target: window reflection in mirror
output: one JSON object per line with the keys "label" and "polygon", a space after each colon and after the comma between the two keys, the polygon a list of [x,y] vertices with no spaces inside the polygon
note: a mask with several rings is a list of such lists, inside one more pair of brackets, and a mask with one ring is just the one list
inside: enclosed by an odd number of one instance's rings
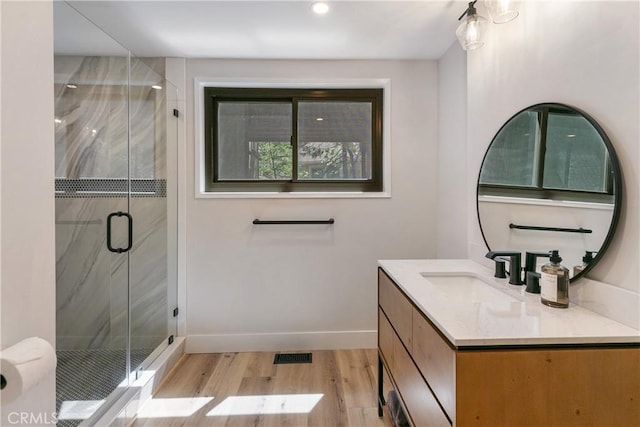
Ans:
{"label": "window reflection in mirror", "polygon": [[602,142],[601,136],[588,120],[576,111],[558,106],[532,108],[521,112],[508,121],[497,134],[486,155],[480,175],[480,194],[549,199],[572,200],[598,203],[611,203],[613,199],[612,172],[606,146]]}
{"label": "window reflection in mirror", "polygon": [[496,136],[487,153],[481,173],[480,178],[481,185],[492,185],[506,187],[524,187],[533,188],[537,186],[537,175],[539,152],[540,130],[538,112],[524,111],[509,121]]}
{"label": "window reflection in mirror", "polygon": [[543,188],[549,188],[612,194],[610,171],[608,167],[609,161],[606,148],[596,130],[585,118],[574,113],[567,113],[550,111],[547,119],[546,146],[543,179]]}

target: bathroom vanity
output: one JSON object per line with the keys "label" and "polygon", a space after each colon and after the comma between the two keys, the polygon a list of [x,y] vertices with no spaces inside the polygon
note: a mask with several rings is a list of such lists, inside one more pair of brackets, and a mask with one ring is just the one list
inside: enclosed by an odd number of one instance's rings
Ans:
{"label": "bathroom vanity", "polygon": [[387,373],[412,426],[623,426],[640,425],[640,331],[573,304],[567,309],[557,309],[541,305],[539,295],[525,293],[523,287],[508,285],[505,279],[494,279],[490,270],[470,260],[390,260],[379,262],[378,289],[379,410],[381,415],[384,401],[382,382],[384,369]]}

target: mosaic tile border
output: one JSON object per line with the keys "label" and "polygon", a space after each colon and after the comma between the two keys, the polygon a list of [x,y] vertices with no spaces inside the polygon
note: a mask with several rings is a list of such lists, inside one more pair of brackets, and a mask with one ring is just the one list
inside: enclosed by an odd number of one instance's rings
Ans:
{"label": "mosaic tile border", "polygon": [[[55,178],[55,198],[112,198],[127,197],[128,183],[127,179],[77,179]],[[166,179],[131,179],[131,196],[135,198],[143,198],[147,197],[158,198],[165,198],[167,194],[167,188]]]}

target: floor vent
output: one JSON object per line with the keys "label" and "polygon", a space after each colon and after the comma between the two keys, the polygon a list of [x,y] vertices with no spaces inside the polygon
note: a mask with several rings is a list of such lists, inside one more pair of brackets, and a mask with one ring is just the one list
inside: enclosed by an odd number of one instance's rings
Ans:
{"label": "floor vent", "polygon": [[312,353],[279,353],[281,354],[276,354],[274,360],[274,364],[284,364],[307,363],[312,363]]}

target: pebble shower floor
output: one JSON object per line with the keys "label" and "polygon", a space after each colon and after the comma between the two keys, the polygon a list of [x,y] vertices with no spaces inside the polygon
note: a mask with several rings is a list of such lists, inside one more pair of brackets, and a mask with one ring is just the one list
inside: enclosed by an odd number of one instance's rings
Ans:
{"label": "pebble shower floor", "polygon": [[[74,427],[80,424],[84,419],[72,419],[66,418],[65,414],[72,409],[72,405],[85,406],[90,401],[100,401],[104,399],[125,379],[126,363],[126,350],[57,350],[56,389],[56,412],[58,416],[57,426],[66,427]],[[147,349],[132,350],[131,357],[131,366],[139,366],[152,351]],[[61,409],[65,409],[65,413],[61,414]],[[65,408],[61,408],[66,401]]]}

